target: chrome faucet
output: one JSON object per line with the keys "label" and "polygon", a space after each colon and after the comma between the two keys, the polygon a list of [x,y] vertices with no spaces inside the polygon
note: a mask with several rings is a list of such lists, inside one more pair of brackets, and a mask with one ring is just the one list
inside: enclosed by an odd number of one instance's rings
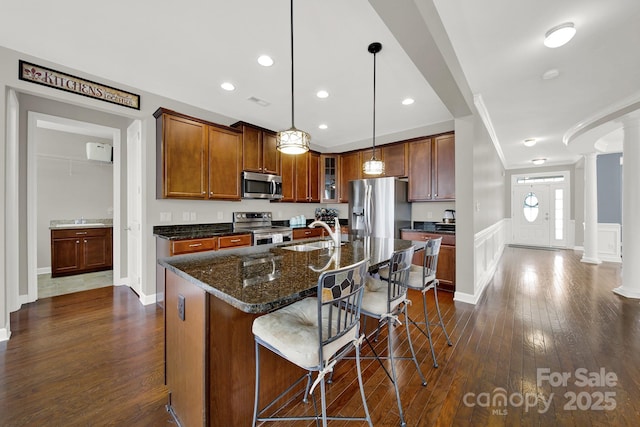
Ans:
{"label": "chrome faucet", "polygon": [[330,226],[324,221],[317,220],[308,225],[309,228],[315,228],[316,225],[319,225],[326,229],[329,235],[333,241],[335,246],[339,248],[341,241],[341,233],[339,223],[337,219],[335,221],[335,230],[332,230]]}

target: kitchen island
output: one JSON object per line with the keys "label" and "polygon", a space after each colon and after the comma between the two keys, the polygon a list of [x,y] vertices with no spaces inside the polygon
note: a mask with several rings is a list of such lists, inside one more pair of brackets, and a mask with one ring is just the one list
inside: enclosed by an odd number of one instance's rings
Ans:
{"label": "kitchen island", "polygon": [[[393,251],[411,246],[414,242],[402,240],[351,237],[337,249],[329,247],[310,250],[313,246],[300,247],[313,241],[299,241],[284,245],[266,245],[230,250],[223,253],[211,252],[160,259],[158,263],[163,269],[166,289],[165,320],[165,377],[169,392],[169,409],[182,426],[250,426],[252,421],[255,373],[254,342],[251,326],[255,317],[315,294],[318,278],[322,271],[348,265],[369,257],[371,271],[385,264]],[[270,352],[263,352],[261,359],[261,401],[268,402],[301,374],[302,370]],[[293,245],[304,250],[289,250]]]}

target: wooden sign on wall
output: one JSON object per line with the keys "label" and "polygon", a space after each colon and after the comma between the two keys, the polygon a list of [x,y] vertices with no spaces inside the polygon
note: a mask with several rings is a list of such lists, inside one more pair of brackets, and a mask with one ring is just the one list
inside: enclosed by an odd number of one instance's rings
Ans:
{"label": "wooden sign on wall", "polygon": [[19,79],[73,93],[101,100],[107,102],[139,110],[140,108],[140,96],[135,94],[67,74],[20,60],[19,63]]}

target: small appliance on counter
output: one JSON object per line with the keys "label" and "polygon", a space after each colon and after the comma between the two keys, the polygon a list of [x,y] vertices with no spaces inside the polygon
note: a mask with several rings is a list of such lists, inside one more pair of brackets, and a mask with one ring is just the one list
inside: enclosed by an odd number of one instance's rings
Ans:
{"label": "small appliance on counter", "polygon": [[315,213],[315,219],[322,221],[333,227],[337,218],[339,217],[339,212],[337,209],[329,208],[316,208]]}
{"label": "small appliance on counter", "polygon": [[455,210],[451,209],[446,209],[444,212],[444,216],[442,222],[443,223],[447,224],[451,224],[455,223]]}

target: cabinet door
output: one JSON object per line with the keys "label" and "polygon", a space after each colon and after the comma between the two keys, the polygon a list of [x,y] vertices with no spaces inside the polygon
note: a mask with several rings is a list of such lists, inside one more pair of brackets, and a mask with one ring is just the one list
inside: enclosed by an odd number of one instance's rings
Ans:
{"label": "cabinet door", "polygon": [[455,258],[455,246],[441,245],[438,261],[437,272],[437,278],[439,279],[441,287],[451,291],[455,290],[455,271],[456,267]]}
{"label": "cabinet door", "polygon": [[338,203],[338,196],[337,192],[338,186],[338,157],[334,155],[321,155],[320,162],[321,190],[321,201],[324,203]]}
{"label": "cabinet door", "polygon": [[454,135],[445,135],[434,138],[432,159],[433,175],[433,199],[438,200],[455,200],[455,144]]}
{"label": "cabinet door", "polygon": [[295,191],[296,187],[295,176],[295,166],[296,156],[287,154],[283,154],[281,157],[281,171],[283,191],[283,198],[280,200],[283,202],[291,202],[295,201]]}
{"label": "cabinet door", "polygon": [[348,203],[349,181],[353,180],[360,179],[362,165],[360,152],[354,152],[340,155],[339,172],[340,179],[339,182],[339,201],[343,203]]}
{"label": "cabinet door", "polygon": [[111,264],[111,240],[110,236],[104,235],[100,236],[96,235],[97,236],[89,236],[82,238],[83,268],[87,270],[105,268]]}
{"label": "cabinet door", "polygon": [[303,154],[295,155],[295,202],[309,202],[309,159],[310,153],[308,152]]}
{"label": "cabinet door", "polygon": [[432,146],[430,138],[409,142],[409,172],[408,197],[409,201],[426,201],[432,199],[431,186],[431,150]]}
{"label": "cabinet door", "polygon": [[51,246],[52,264],[52,277],[75,272],[81,270],[81,237],[57,238],[52,238]]}
{"label": "cabinet door", "polygon": [[245,171],[262,172],[262,132],[258,129],[243,124],[242,129],[243,133],[242,150],[242,169]]}
{"label": "cabinet door", "polygon": [[408,158],[407,154],[408,148],[408,144],[393,144],[393,145],[381,147],[383,159],[385,164],[385,176],[402,177],[408,177]]}
{"label": "cabinet door", "polygon": [[163,185],[162,198],[177,198],[202,199],[206,198],[208,170],[207,135],[206,125],[188,119],[167,114],[162,114],[163,128],[162,149],[163,161],[163,174],[162,181]]}
{"label": "cabinet door", "polygon": [[228,130],[209,126],[209,199],[241,200],[241,179],[242,157],[242,135]]}
{"label": "cabinet door", "polygon": [[309,188],[308,194],[310,202],[320,203],[320,179],[319,175],[320,171],[320,154],[315,152],[310,152],[308,159],[308,166]]}
{"label": "cabinet door", "polygon": [[280,175],[280,153],[276,147],[277,142],[275,133],[263,131],[262,134],[262,153],[263,165],[262,163],[263,172],[278,175]]}

